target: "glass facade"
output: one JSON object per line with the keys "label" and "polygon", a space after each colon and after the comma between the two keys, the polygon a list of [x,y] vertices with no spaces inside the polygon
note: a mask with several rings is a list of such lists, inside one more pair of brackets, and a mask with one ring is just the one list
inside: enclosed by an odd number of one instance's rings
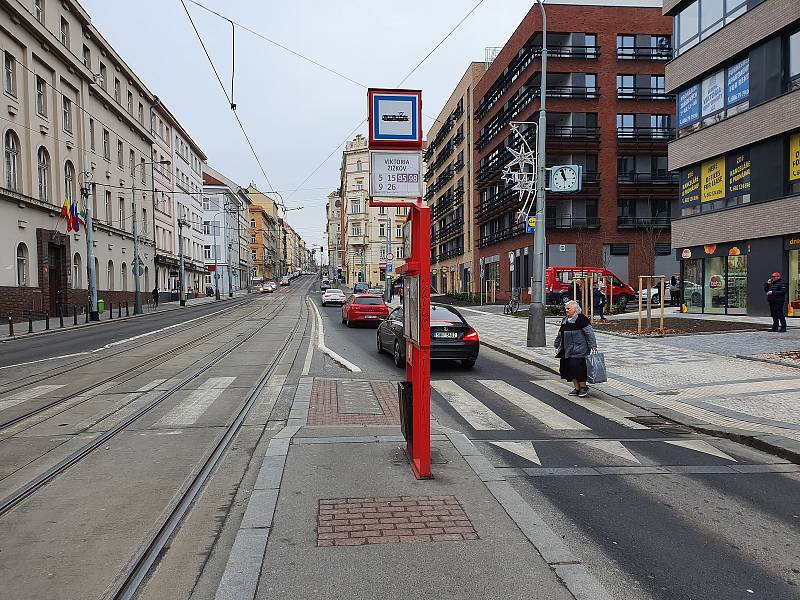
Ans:
{"label": "glass facade", "polygon": [[788,279],[789,285],[788,295],[789,311],[790,316],[800,316],[800,250],[791,250],[788,252],[789,258],[789,275]]}
{"label": "glass facade", "polygon": [[708,256],[701,258],[690,258],[681,260],[682,272],[681,278],[684,304],[688,313],[727,314],[747,314],[747,255],[741,252],[740,246],[732,246],[729,251],[720,252],[721,256]]}

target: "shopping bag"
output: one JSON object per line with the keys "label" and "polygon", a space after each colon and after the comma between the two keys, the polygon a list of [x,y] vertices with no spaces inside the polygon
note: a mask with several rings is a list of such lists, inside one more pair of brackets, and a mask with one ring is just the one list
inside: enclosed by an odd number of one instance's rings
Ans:
{"label": "shopping bag", "polygon": [[587,371],[587,382],[595,384],[599,383],[603,383],[607,381],[607,374],[604,356],[602,353],[593,352],[586,357]]}

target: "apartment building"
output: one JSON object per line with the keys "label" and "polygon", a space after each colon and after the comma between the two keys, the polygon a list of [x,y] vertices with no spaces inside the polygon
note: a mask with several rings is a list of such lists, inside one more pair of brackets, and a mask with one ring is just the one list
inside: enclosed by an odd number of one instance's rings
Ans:
{"label": "apartment building", "polygon": [[[278,206],[274,199],[259,191],[255,184],[251,183],[247,188],[246,193],[251,202],[250,243],[256,245],[258,254],[258,262],[252,262],[254,272],[258,272],[257,276],[267,279],[274,279],[280,275],[278,260]],[[254,218],[253,213],[254,209],[262,218]],[[254,233],[257,238],[253,240]]]}
{"label": "apartment building", "polygon": [[340,169],[340,223],[341,227],[340,240],[342,256],[342,272],[349,286],[357,282],[377,283],[386,280],[387,259],[392,265],[393,272],[404,263],[402,227],[409,211],[403,207],[368,207],[369,191],[369,159],[368,140],[360,134],[346,144]]}
{"label": "apartment building", "polygon": [[474,147],[473,92],[477,83],[486,71],[486,62],[472,62],[466,71],[427,134],[427,148],[423,156],[426,166],[424,178],[426,185],[425,199],[429,205],[431,213],[431,251],[432,287],[442,293],[454,292],[463,293],[478,291],[473,269],[474,256],[473,235],[474,220],[473,205],[474,175],[472,167]]}
{"label": "apartment building", "polygon": [[680,174],[680,207],[672,228],[672,246],[681,263],[683,298],[689,312],[764,315],[769,313],[762,285],[774,270],[782,272],[789,285],[790,315],[800,309],[800,216],[794,207],[800,196],[800,3],[796,0],[664,0],[663,13],[675,20],[675,58],[666,67],[666,90],[677,95],[677,138],[669,144],[669,168]]}
{"label": "apartment building", "polygon": [[[31,312],[69,313],[87,306],[88,265],[91,252],[99,297],[107,302],[132,302],[135,284],[131,266],[134,255],[132,216],[135,205],[144,273],[139,281],[144,291],[154,282],[153,201],[148,163],[153,141],[148,121],[153,95],[93,25],[87,12],[75,0],[49,1],[0,2],[3,26],[0,30],[0,53],[3,63],[3,119],[0,129],[4,157],[0,184],[0,312],[19,320]],[[66,222],[59,214],[66,198],[91,211],[94,227],[94,245],[88,249],[83,225],[79,232],[66,232]]]}
{"label": "apartment building", "polygon": [[328,276],[339,278],[342,276],[341,222],[341,198],[339,190],[334,190],[328,195],[328,199],[326,203],[326,221]]}
{"label": "apartment building", "polygon": [[[664,86],[664,65],[671,56],[672,20],[661,15],[661,0],[599,1],[587,6],[579,0],[553,0],[545,4],[548,17],[548,48],[546,165],[577,164],[583,168],[582,192],[570,194],[548,193],[546,205],[547,265],[603,265],[637,286],[639,274],[671,274],[679,269],[670,249],[670,219],[677,190],[677,177],[667,169],[667,144],[673,133],[674,98]],[[532,123],[538,118],[541,70],[542,27],[539,6],[534,5],[476,85],[473,94],[476,137],[474,144],[474,235],[477,247],[473,272],[505,299],[517,288],[526,300],[531,275],[533,235],[524,233],[524,223],[515,215],[520,207],[519,195],[502,178],[502,170],[513,158],[508,148],[519,149],[521,142],[510,130],[510,122]],[[521,125],[521,131],[535,149],[535,125]]]}

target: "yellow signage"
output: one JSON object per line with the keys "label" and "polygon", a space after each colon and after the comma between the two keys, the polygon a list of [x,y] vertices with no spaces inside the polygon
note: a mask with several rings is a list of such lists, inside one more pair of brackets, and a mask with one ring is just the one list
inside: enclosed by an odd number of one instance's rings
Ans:
{"label": "yellow signage", "polygon": [[800,134],[796,134],[789,137],[789,177],[790,181],[795,181],[800,180]]}
{"label": "yellow signage", "polygon": [[726,174],[725,157],[723,156],[702,163],[701,168],[701,178],[702,182],[701,197],[701,203],[724,199],[726,195]]}
{"label": "yellow signage", "polygon": [[527,219],[527,223],[528,227],[534,228],[536,225],[536,217],[534,216],[529,216]]}

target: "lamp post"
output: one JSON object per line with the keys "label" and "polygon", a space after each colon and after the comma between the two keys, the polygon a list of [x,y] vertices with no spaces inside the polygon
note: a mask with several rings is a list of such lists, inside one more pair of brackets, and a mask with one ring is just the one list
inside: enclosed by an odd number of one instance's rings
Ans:
{"label": "lamp post", "polygon": [[182,230],[184,226],[190,226],[189,222],[184,218],[180,217],[177,222],[179,229],[179,257],[180,263],[179,270],[180,268],[179,277],[179,289],[180,297],[179,302],[180,306],[186,306],[185,281],[184,258],[183,245]]}
{"label": "lamp post", "polygon": [[542,14],[542,44],[540,94],[540,108],[537,134],[536,218],[536,231],[534,235],[532,292],[528,318],[527,347],[546,347],[545,330],[545,291],[543,283],[545,272],[546,250],[545,210],[546,202],[546,129],[547,58],[547,20],[543,0],[536,0]]}
{"label": "lamp post", "polygon": [[140,283],[140,274],[143,270],[143,265],[140,257],[137,218],[136,194],[135,181],[136,168],[151,164],[169,165],[172,161],[166,160],[161,161],[155,161],[143,162],[133,165],[131,169],[131,173],[132,181],[131,185],[132,197],[132,224],[134,243],[134,263],[133,271],[135,287],[134,315],[142,314],[141,294]]}

